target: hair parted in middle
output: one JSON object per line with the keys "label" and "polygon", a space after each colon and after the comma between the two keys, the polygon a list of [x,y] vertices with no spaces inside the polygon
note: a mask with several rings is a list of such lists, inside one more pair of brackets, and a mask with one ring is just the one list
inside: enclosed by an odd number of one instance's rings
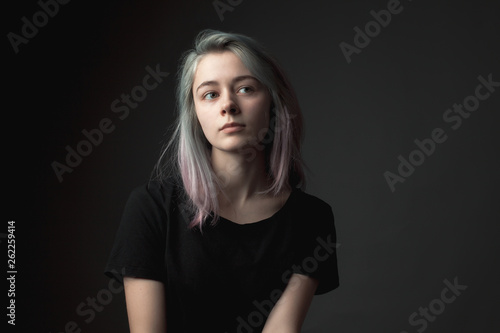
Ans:
{"label": "hair parted in middle", "polygon": [[256,79],[268,89],[272,100],[270,114],[269,128],[265,129],[263,137],[255,138],[257,146],[241,152],[249,155],[248,159],[252,158],[258,149],[264,149],[266,156],[266,169],[272,185],[265,192],[276,194],[292,187],[305,187],[304,164],[301,155],[301,147],[303,127],[303,120],[297,97],[293,88],[279,64],[262,46],[253,39],[242,34],[230,33],[207,29],[200,32],[195,40],[194,47],[183,54],[177,75],[176,100],[177,115],[171,139],[162,151],[155,169],[157,179],[164,179],[173,174],[180,175],[188,202],[188,209],[191,213],[190,229],[197,226],[201,229],[207,217],[213,217],[212,224],[218,221],[218,193],[224,193],[224,175],[216,175],[211,165],[211,146],[205,136],[197,118],[193,96],[193,82],[198,64],[204,55],[229,51],[235,54]]}

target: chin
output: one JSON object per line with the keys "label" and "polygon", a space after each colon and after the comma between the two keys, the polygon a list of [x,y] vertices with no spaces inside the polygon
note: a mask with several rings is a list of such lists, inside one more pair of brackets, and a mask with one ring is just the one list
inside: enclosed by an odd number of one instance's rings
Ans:
{"label": "chin", "polygon": [[248,141],[244,142],[242,141],[241,143],[226,145],[217,146],[216,149],[217,149],[223,152],[230,153],[236,153],[241,154],[248,155],[252,154],[253,155],[258,152],[263,150],[265,146],[261,145],[252,145],[248,144]]}

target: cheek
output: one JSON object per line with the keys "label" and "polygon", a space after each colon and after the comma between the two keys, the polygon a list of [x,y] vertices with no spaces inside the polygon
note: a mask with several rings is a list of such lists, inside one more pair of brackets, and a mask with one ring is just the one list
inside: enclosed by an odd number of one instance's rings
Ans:
{"label": "cheek", "polygon": [[210,112],[205,111],[207,110],[202,110],[198,109],[195,105],[196,115],[199,123],[206,138],[208,139],[212,136],[214,131],[215,131],[216,127],[215,125],[216,123],[212,116]]}
{"label": "cheek", "polygon": [[267,110],[265,110],[259,118],[259,123],[261,130],[267,130],[269,127],[270,121],[269,116],[270,118],[270,112]]}
{"label": "cheek", "polygon": [[259,125],[259,127],[264,128],[262,127],[268,128],[270,121],[270,114],[271,104],[269,100],[268,99],[264,99],[255,103],[253,108],[254,118]]}
{"label": "cheek", "polygon": [[207,126],[209,123],[205,116],[203,114],[197,113],[197,115],[198,121],[204,133],[207,134],[207,130],[208,132],[209,130],[207,127]]}

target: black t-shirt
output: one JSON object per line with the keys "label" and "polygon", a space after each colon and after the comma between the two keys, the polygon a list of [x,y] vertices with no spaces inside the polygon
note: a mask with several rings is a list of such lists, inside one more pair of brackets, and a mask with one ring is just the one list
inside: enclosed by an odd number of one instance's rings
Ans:
{"label": "black t-shirt", "polygon": [[168,333],[208,332],[213,333],[248,333],[261,331],[272,308],[285,288],[291,275],[295,272],[320,279],[316,294],[323,294],[336,288],[339,284],[336,254],[336,236],[332,209],[327,203],[295,187],[283,207],[271,217],[254,223],[240,225],[221,217],[217,224],[205,223],[202,234],[198,228],[188,229],[189,218],[183,204],[184,193],[179,181],[170,180],[162,182],[151,182],[135,189],[129,197],[105,271],[106,275],[122,282],[124,276],[144,278],[162,281],[165,285],[167,328]]}

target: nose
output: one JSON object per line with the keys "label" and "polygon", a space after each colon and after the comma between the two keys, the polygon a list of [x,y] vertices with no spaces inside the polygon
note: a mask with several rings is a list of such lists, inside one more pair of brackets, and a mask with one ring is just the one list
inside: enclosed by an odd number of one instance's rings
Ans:
{"label": "nose", "polygon": [[234,100],[233,96],[232,96],[228,94],[222,101],[221,108],[221,115],[223,116],[227,114],[231,114],[230,115],[239,113],[240,112],[239,108],[237,104]]}

